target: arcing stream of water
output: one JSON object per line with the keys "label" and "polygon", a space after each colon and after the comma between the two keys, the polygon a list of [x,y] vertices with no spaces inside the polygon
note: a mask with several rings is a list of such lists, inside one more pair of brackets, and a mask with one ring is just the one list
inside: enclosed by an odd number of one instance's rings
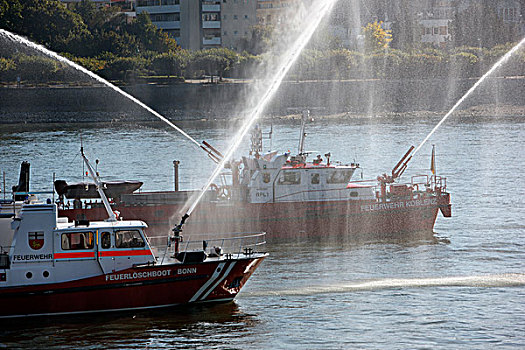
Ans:
{"label": "arcing stream of water", "polygon": [[283,80],[300,55],[302,51],[309,41],[322,20],[330,11],[337,0],[324,0],[314,2],[308,12],[308,17],[304,19],[302,26],[304,29],[298,38],[283,56],[278,67],[274,70],[275,74],[270,78],[268,86],[264,94],[255,107],[251,111],[243,124],[233,139],[232,143],[217,166],[204,187],[197,197],[192,203],[187,211],[186,215],[190,215],[203,197],[205,192],[222,170],[225,165],[230,159],[254,123],[261,115],[265,108],[277,91]]}
{"label": "arcing stream of water", "polygon": [[460,98],[457,102],[452,108],[431,131],[412,153],[412,158],[421,148],[430,138],[434,133],[448,118],[478,87],[480,85],[495,71],[503,65],[521,46],[525,44],[525,38],[524,38],[491,67],[492,68],[483,75],[467,92],[464,96]]}
{"label": "arcing stream of water", "polygon": [[166,123],[196,145],[197,147],[201,148],[201,145],[196,140],[163,116],[136,98],[97,75],[81,66],[67,59],[48,49],[29,40],[17,35],[3,29],[0,29],[0,36],[8,39],[18,44],[22,44],[32,49],[36,50],[69,66],[85,74],[115,91],[143,108],[158,118]]}

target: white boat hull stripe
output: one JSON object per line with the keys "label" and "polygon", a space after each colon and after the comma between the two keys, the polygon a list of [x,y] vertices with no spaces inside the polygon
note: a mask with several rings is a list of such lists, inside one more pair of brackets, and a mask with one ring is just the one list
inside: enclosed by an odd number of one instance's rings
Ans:
{"label": "white boat hull stripe", "polygon": [[223,276],[215,283],[201,299],[201,301],[206,299],[211,292],[216,288],[218,284],[222,282],[229,274],[233,267],[234,267],[236,263],[234,260],[227,269]]}
{"label": "white boat hull stripe", "polygon": [[210,278],[196,293],[189,301],[189,302],[193,302],[197,300],[204,291],[216,280],[223,271],[224,270],[225,262],[220,262],[214,272]]}

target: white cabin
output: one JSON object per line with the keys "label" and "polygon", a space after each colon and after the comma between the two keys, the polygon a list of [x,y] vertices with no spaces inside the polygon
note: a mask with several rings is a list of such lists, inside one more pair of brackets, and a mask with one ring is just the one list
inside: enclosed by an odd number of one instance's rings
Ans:
{"label": "white cabin", "polygon": [[0,273],[7,285],[29,285],[70,281],[109,273],[133,267],[134,265],[153,264],[155,259],[143,231],[147,226],[143,221],[89,222],[88,221],[68,222],[67,218],[57,218],[57,204],[28,204],[23,206],[19,217],[14,218],[11,225],[14,233],[7,261],[4,255],[0,269]]}
{"label": "white cabin", "polygon": [[320,157],[312,162],[306,162],[306,156],[300,156],[290,157],[287,153],[279,155],[275,152],[259,158],[244,157],[242,162],[244,166],[240,176],[240,186],[246,189],[246,200],[251,203],[264,203],[310,201],[327,201],[357,199],[374,199],[374,192],[371,186],[361,186],[357,189],[347,187],[350,180],[359,164],[341,165],[334,165],[329,162],[323,163]]}

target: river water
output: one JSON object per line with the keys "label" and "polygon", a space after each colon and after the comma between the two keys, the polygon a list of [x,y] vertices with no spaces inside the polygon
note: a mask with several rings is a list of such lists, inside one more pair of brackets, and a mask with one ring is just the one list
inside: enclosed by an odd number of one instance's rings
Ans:
{"label": "river water", "polygon": [[[376,349],[525,348],[525,182],[523,174],[525,131],[525,117],[495,117],[489,118],[453,117],[444,124],[412,162],[405,175],[428,173],[431,144],[436,144],[438,174],[446,177],[453,204],[453,218],[438,216],[434,236],[408,241],[353,243],[346,240],[279,242],[266,247],[270,255],[233,303],[179,308],[153,312],[11,322],[0,329],[0,347],[82,348],[297,349]],[[104,180],[131,179],[144,181],[144,190],[173,189],[173,160],[180,160],[181,189],[201,187],[215,166],[196,146],[160,125],[133,125],[121,122],[110,125],[30,125],[0,126],[0,170],[6,173],[8,187],[16,183],[21,160],[31,162],[31,191],[50,191],[53,175],[71,181],[82,180],[82,163],[79,154],[80,137],[91,160],[100,159],[98,168]],[[368,117],[338,121],[316,120],[308,125],[306,149],[321,155],[331,151],[332,160],[361,163],[364,178],[372,178],[391,169],[411,145],[417,145],[439,121],[440,117]],[[204,123],[184,126],[184,130],[198,140],[206,140],[219,149],[224,149],[232,132],[224,127]],[[297,122],[274,123],[273,149],[297,151],[299,126]],[[248,145],[246,141],[237,155],[246,154]]]}

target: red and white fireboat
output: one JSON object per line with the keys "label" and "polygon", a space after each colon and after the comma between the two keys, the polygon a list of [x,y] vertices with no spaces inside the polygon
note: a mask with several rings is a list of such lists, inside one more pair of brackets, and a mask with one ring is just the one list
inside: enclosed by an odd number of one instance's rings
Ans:
{"label": "red and white fireboat", "polygon": [[[233,300],[248,279],[268,254],[255,252],[264,242],[264,233],[255,234],[233,235],[225,238],[183,242],[180,234],[187,215],[166,239],[164,249],[153,248],[144,232],[147,226],[144,222],[135,220],[127,221],[117,219],[90,164],[81,152],[86,164],[93,177],[109,216],[106,221],[80,221],[70,222],[67,218],[58,216],[57,205],[53,203],[25,204],[12,220],[13,237],[11,247],[0,247],[0,318],[46,315],[59,315],[158,308],[197,302],[221,302]],[[236,248],[228,252],[229,247]]]}
{"label": "red and white fireboat", "polygon": [[[330,153],[315,156],[313,160],[306,159],[313,153],[304,151],[304,144],[306,115],[303,119],[300,135],[299,149],[296,155],[274,152],[262,153],[262,131],[257,127],[252,134],[250,155],[229,163],[220,184],[211,186],[193,214],[185,229],[193,233],[220,232],[264,231],[269,232],[267,240],[288,239],[303,235],[312,236],[322,239],[328,236],[337,236],[349,239],[403,238],[414,233],[432,233],[439,211],[446,217],[451,217],[451,203],[445,178],[437,175],[434,168],[429,174],[412,176],[408,182],[399,182],[411,158],[412,147],[390,173],[368,180],[354,180],[354,173],[360,168],[358,163],[342,164],[332,160]],[[158,192],[132,192],[128,183],[122,182],[121,187],[113,187],[112,205],[123,217],[143,220],[148,223],[147,235],[152,238],[175,224],[194,190],[178,190]],[[86,183],[69,185],[60,180],[54,183],[59,197],[59,213],[73,220],[78,218],[99,219],[105,215],[104,208]],[[203,147],[217,162],[223,155],[204,141]],[[74,200],[72,205],[68,200]]]}

